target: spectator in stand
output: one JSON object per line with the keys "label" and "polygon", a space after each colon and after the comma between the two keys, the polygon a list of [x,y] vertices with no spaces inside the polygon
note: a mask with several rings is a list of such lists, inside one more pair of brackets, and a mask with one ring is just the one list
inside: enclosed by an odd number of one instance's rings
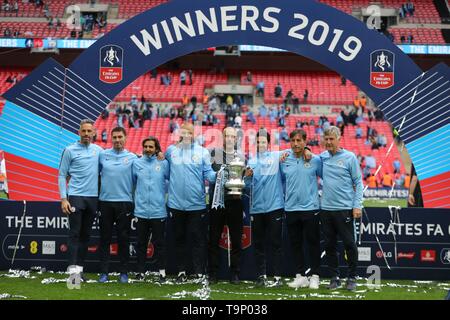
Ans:
{"label": "spectator in stand", "polygon": [[375,169],[376,167],[376,161],[375,157],[372,156],[372,154],[368,154],[365,158],[365,167],[366,167],[370,169]]}
{"label": "spectator in stand", "polygon": [[394,174],[400,173],[401,165],[401,164],[398,158],[396,157],[393,162],[394,173],[396,173]]}
{"label": "spectator in stand", "polygon": [[191,97],[190,101],[194,110],[196,109],[197,105],[197,101],[198,101],[196,96],[195,95]]}
{"label": "spectator in stand", "polygon": [[344,136],[345,126],[343,122],[341,122],[336,126],[340,129],[341,135],[342,136]]}
{"label": "spectator in stand", "polygon": [[412,17],[414,15],[415,7],[413,3],[409,0],[406,4],[406,9],[408,14]]}
{"label": "spectator in stand", "polygon": [[360,107],[360,100],[359,96],[356,96],[354,99],[353,104],[355,111],[357,111]]}
{"label": "spectator in stand", "polygon": [[274,94],[277,99],[278,98],[282,96],[282,87],[280,83],[278,82],[276,86],[275,85]]}
{"label": "spectator in stand", "polygon": [[410,33],[407,37],[407,43],[412,44],[414,39],[413,35],[411,34]]}
{"label": "spectator in stand", "polygon": [[132,108],[133,109],[138,107],[138,100],[136,96],[137,95],[132,95],[132,97],[130,101],[130,104]]}
{"label": "spectator in stand", "polygon": [[369,141],[371,145],[371,149],[373,150],[377,150],[379,149],[379,145],[376,138],[373,136],[372,135],[369,139]]}
{"label": "spectator in stand", "polygon": [[387,139],[385,135],[383,134],[381,134],[377,136],[377,142],[379,147],[386,147],[387,143]]}
{"label": "spectator in stand", "polygon": [[393,180],[391,174],[387,172],[385,172],[382,178],[382,186],[385,188],[391,188],[393,184]]}
{"label": "spectator in stand", "polygon": [[265,105],[261,105],[259,108],[259,116],[262,117],[266,117],[267,115],[267,109]]}
{"label": "spectator in stand", "polygon": [[376,177],[371,173],[367,179],[366,178],[367,182],[368,188],[376,188],[378,187],[378,183]]}
{"label": "spectator in stand", "polygon": [[15,12],[16,14],[16,18],[18,15],[19,8],[18,1],[14,1],[13,5],[12,12]]}
{"label": "spectator in stand", "polygon": [[238,128],[242,127],[242,118],[240,114],[241,113],[237,113],[235,118],[234,121],[234,125],[237,129]]}
{"label": "spectator in stand", "polygon": [[192,85],[193,83],[193,73],[192,69],[189,69],[188,72],[189,81],[189,85]]}
{"label": "spectator in stand", "polygon": [[11,35],[12,33],[10,28],[8,27],[6,27],[4,31],[4,37],[8,37],[7,38],[11,37]]}
{"label": "spectator in stand", "polygon": [[343,76],[341,76],[341,84],[342,86],[346,86],[346,82],[347,82],[346,78]]}
{"label": "spectator in stand", "polygon": [[179,127],[178,123],[173,119],[171,119],[169,123],[169,129],[170,133],[173,133],[178,131]]}
{"label": "spectator in stand", "polygon": [[252,81],[252,74],[249,70],[246,75],[246,81],[249,83],[253,82]]}
{"label": "spectator in stand", "polygon": [[307,103],[307,98],[308,100],[309,93],[308,89],[306,89],[304,90],[303,99],[303,103],[307,104],[305,103]]}
{"label": "spectator in stand", "polygon": [[402,20],[403,19],[406,17],[406,13],[407,13],[405,9],[403,3],[399,9],[399,16]]}
{"label": "spectator in stand", "polygon": [[101,138],[103,143],[106,143],[107,142],[107,138],[108,134],[107,133],[107,129],[103,129],[102,133],[101,134]]}
{"label": "spectator in stand", "polygon": [[187,106],[189,102],[189,99],[187,95],[185,93],[182,98],[182,103],[183,107]]}
{"label": "spectator in stand", "polygon": [[247,123],[249,120],[252,124],[256,124],[256,120],[252,111],[250,109],[247,113]]}
{"label": "spectator in stand", "polygon": [[292,96],[293,98],[292,97],[293,107],[293,113],[298,114],[300,113],[300,107],[299,109],[300,102],[298,97],[294,95]]}
{"label": "spectator in stand", "polygon": [[402,174],[398,173],[394,175],[395,187],[397,188],[401,188],[404,184],[405,176]]}
{"label": "spectator in stand", "polygon": [[374,113],[376,122],[377,121],[382,121],[384,120],[384,116],[383,111],[382,111],[379,109],[377,107]]}
{"label": "spectator in stand", "polygon": [[102,111],[101,116],[102,119],[106,119],[110,116],[109,115],[108,107],[104,107],[106,108]]}
{"label": "spectator in stand", "polygon": [[264,97],[264,93],[265,85],[264,81],[260,81],[260,83],[259,81],[256,87],[257,91],[257,95],[263,97]]}
{"label": "spectator in stand", "polygon": [[323,132],[324,132],[322,127],[318,125],[316,125],[315,128],[315,134],[319,136],[323,136]]}
{"label": "spectator in stand", "polygon": [[226,105],[228,106],[232,106],[233,104],[233,99],[231,95],[228,95],[226,99]]}
{"label": "spectator in stand", "polygon": [[289,134],[286,128],[287,127],[283,127],[280,133],[280,136],[281,140],[285,141],[286,142],[290,142],[290,139]]}
{"label": "spectator in stand", "polygon": [[360,99],[360,104],[362,112],[363,114],[365,111],[365,109],[367,104],[367,100],[365,96],[363,95]]}
{"label": "spectator in stand", "polygon": [[336,125],[338,126],[342,123],[344,122],[343,118],[341,114],[339,114],[336,118]]}
{"label": "spectator in stand", "polygon": [[5,81],[6,83],[10,83],[15,84],[17,83],[17,77],[14,75],[11,76],[11,74]]}
{"label": "spectator in stand", "polygon": [[374,113],[372,109],[370,107],[368,110],[368,116],[369,122],[372,122],[374,118]]}
{"label": "spectator in stand", "polygon": [[184,69],[180,74],[180,85],[185,85],[186,83],[186,72]]}
{"label": "spectator in stand", "polygon": [[358,153],[357,158],[360,165],[362,168],[363,162],[365,159],[365,157],[360,154],[362,153]]}
{"label": "spectator in stand", "polygon": [[276,117],[277,119],[278,112],[276,108],[277,107],[271,107],[269,114],[270,122],[271,123],[275,122]]}

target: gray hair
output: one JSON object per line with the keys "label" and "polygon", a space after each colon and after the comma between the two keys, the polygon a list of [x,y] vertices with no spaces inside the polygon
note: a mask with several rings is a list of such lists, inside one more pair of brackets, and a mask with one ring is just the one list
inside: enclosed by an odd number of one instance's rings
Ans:
{"label": "gray hair", "polygon": [[82,121],[81,119],[80,125],[80,129],[82,125],[87,124],[92,124],[90,125],[94,126],[95,122],[89,119],[83,119]]}
{"label": "gray hair", "polygon": [[334,135],[338,140],[341,136],[341,133],[339,128],[335,126],[331,126],[324,131],[324,136]]}

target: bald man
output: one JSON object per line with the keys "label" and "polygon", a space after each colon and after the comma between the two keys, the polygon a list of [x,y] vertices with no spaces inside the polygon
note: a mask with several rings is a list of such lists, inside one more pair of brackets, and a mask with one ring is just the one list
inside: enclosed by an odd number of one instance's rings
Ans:
{"label": "bald man", "polygon": [[[220,255],[219,240],[220,240],[224,225],[228,226],[230,241],[231,239],[230,265],[231,273],[230,282],[233,284],[239,284],[240,261],[241,249],[241,242],[243,226],[243,205],[241,200],[241,196],[231,196],[226,194],[225,189],[224,203],[225,207],[216,209],[210,208],[208,259],[208,271],[210,284],[217,283],[217,274],[219,267]],[[230,163],[234,158],[237,147],[237,132],[235,128],[231,127],[226,127],[223,132],[223,147],[216,148],[211,151],[212,167],[215,172],[219,171],[222,165]],[[215,186],[213,185],[209,187],[210,193],[210,203],[212,202]],[[246,158],[240,153],[236,154],[244,163]]]}

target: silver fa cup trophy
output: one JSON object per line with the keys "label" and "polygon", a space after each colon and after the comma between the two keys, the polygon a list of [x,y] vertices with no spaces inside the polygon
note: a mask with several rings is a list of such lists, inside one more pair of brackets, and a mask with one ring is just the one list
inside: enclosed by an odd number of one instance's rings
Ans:
{"label": "silver fa cup trophy", "polygon": [[245,162],[238,157],[236,152],[234,158],[229,164],[228,163],[226,168],[227,176],[227,182],[225,183],[226,193],[228,195],[234,195],[238,196],[242,195],[242,189],[246,186],[242,178],[245,167]]}

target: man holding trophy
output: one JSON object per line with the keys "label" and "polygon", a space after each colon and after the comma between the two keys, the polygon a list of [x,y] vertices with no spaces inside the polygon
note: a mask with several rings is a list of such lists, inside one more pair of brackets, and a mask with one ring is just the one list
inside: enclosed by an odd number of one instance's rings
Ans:
{"label": "man holding trophy", "polygon": [[220,254],[219,242],[223,229],[224,225],[228,225],[228,239],[231,240],[231,250],[228,248],[228,264],[231,270],[231,275],[230,282],[237,285],[239,281],[241,246],[241,242],[243,227],[243,205],[241,199],[242,191],[245,186],[242,178],[245,167],[245,157],[236,151],[237,133],[234,127],[226,127],[223,132],[223,148],[216,148],[211,151],[212,169],[217,172],[217,176],[216,183],[210,187],[210,193],[211,205],[210,212],[209,245],[208,249],[209,253],[208,270],[210,284],[217,283],[217,272],[219,268]]}

